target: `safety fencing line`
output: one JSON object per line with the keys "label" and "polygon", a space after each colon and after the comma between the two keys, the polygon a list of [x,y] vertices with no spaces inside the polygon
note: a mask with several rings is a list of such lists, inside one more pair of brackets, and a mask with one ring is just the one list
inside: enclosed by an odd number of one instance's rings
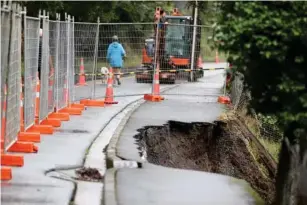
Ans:
{"label": "safety fencing line", "polygon": [[[66,121],[70,119],[68,115],[81,115],[85,106],[82,104],[73,104],[74,98],[74,87],[68,79],[73,75],[74,58],[73,27],[65,26],[68,24],[73,24],[68,17],[64,22],[59,21],[59,14],[56,21],[49,22],[49,15],[44,11],[39,13],[39,17],[27,17],[25,8],[22,10],[18,3],[10,1],[2,3],[1,14],[1,79],[0,83],[1,91],[1,126],[1,180],[10,180],[12,177],[12,172],[10,166],[15,166],[20,167],[24,165],[24,160],[23,155],[12,155],[11,152],[20,153],[34,153],[38,152],[38,148],[35,144],[41,141],[40,134],[54,134],[54,127],[61,127],[61,121]],[[66,41],[62,45],[60,37],[61,32],[66,35],[64,40],[70,39],[73,42]],[[64,25],[61,31],[60,24]],[[58,98],[60,94],[62,98]]]}

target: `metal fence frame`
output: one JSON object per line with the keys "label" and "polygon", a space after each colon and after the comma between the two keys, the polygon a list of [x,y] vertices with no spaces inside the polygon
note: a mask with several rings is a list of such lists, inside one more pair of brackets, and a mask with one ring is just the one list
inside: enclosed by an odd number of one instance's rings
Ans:
{"label": "metal fence frame", "polygon": [[5,126],[4,145],[6,150],[9,147],[17,140],[17,136],[20,130],[20,118],[21,82],[21,20],[22,22],[21,13],[21,7],[17,4],[11,4],[11,8],[9,6],[12,23],[11,22],[10,36],[9,51],[7,65],[8,66],[7,83],[8,93],[6,99],[6,103],[7,107],[6,112],[6,122]]}

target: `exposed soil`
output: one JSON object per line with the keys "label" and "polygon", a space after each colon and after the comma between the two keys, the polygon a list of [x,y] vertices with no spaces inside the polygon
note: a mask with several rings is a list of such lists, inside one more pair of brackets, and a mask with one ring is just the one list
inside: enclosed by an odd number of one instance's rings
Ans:
{"label": "exposed soil", "polygon": [[101,175],[97,169],[93,168],[88,168],[82,167],[84,168],[81,168],[77,170],[76,171],[77,176],[78,174],[78,178],[79,180],[90,181],[101,181],[103,180],[103,176]]}
{"label": "exposed soil", "polygon": [[141,156],[145,154],[146,159],[151,163],[168,167],[187,169],[217,173],[232,176],[241,179],[245,179],[250,184],[269,205],[272,201],[275,193],[274,176],[276,169],[266,157],[264,153],[251,139],[248,132],[239,126],[243,126],[236,120],[231,120],[227,122],[203,123],[196,122],[194,123],[186,123],[174,121],[170,121],[166,124],[162,126],[149,126],[138,130],[139,134],[135,136],[138,144]]}

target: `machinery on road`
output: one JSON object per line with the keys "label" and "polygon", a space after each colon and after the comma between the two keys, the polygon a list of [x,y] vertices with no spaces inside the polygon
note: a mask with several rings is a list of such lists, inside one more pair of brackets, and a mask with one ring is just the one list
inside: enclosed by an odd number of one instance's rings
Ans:
{"label": "machinery on road", "polygon": [[[145,46],[142,51],[142,67],[137,70],[136,79],[137,83],[144,82],[152,82],[154,66],[154,60],[156,56],[160,71],[159,76],[160,83],[175,83],[177,79],[186,79],[194,81],[203,76],[202,63],[200,55],[201,28],[197,26],[196,33],[194,56],[193,79],[190,79],[190,74],[189,72],[191,68],[193,43],[193,27],[194,19],[190,16],[184,16],[179,13],[178,9],[174,8],[172,15],[164,15],[161,22],[159,14],[161,9],[157,7],[155,17],[160,20],[159,35],[156,39],[157,31],[156,27],[154,36],[145,40]],[[158,43],[158,48],[156,48],[156,40]],[[196,24],[200,25],[200,19]]]}

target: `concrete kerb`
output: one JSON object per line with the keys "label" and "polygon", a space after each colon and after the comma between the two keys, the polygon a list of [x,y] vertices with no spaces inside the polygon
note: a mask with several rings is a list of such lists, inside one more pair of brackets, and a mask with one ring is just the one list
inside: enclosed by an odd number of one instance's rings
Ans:
{"label": "concrete kerb", "polygon": [[129,110],[125,116],[121,121],[115,131],[111,139],[107,148],[106,155],[107,165],[107,169],[110,168],[124,168],[122,167],[136,168],[138,167],[137,162],[124,160],[118,157],[116,153],[116,149],[117,143],[119,139],[121,133],[124,128],[124,127],[132,114],[138,107],[146,101],[142,99],[141,99],[132,105],[131,109],[129,109]]}
{"label": "concrete kerb", "polygon": [[116,180],[115,182],[116,174],[117,170],[114,168],[110,168],[112,169],[107,169],[106,173],[105,174],[104,181],[104,185],[103,198],[102,205],[117,205],[116,192]]}

